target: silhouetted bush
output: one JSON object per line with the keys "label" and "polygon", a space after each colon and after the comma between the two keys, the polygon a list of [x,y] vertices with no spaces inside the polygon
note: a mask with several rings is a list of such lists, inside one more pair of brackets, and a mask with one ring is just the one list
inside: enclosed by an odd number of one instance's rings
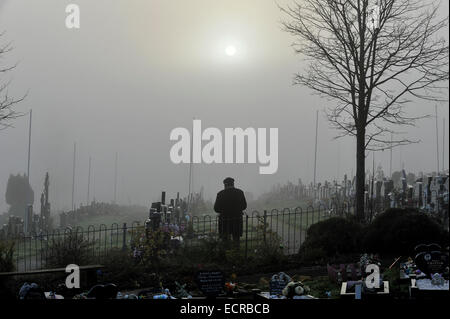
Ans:
{"label": "silhouetted bush", "polygon": [[93,247],[94,243],[90,242],[80,234],[74,233],[69,233],[69,234],[51,241],[48,248],[44,249],[43,252],[46,256],[45,266],[49,268],[54,268],[65,267],[70,264],[83,265],[89,264],[93,259]]}
{"label": "silhouetted bush", "polygon": [[113,249],[100,259],[100,262],[105,268],[101,275],[98,279],[104,283],[113,283],[117,285],[119,289],[130,288],[157,287],[159,286],[159,279],[156,274],[146,270],[145,265],[142,263],[137,261],[132,255],[129,250]]}
{"label": "silhouetted bush", "polygon": [[422,243],[438,243],[444,246],[448,246],[448,233],[440,225],[427,215],[416,210],[410,209],[389,209],[376,217],[373,222],[366,227],[363,242],[364,250],[370,253],[390,253],[404,255],[411,255],[415,246]]}
{"label": "silhouetted bush", "polygon": [[449,242],[449,233],[441,225],[428,215],[413,209],[388,209],[387,211],[377,216],[371,224],[364,226],[352,219],[335,217],[312,225],[308,230],[306,239],[300,248],[299,254],[302,261],[311,262],[328,262],[335,257],[339,257],[353,254],[370,253],[405,255],[413,255],[415,246],[422,243],[437,243],[446,248]]}
{"label": "silhouetted bush", "polygon": [[306,261],[319,261],[326,258],[356,253],[361,250],[361,239],[363,226],[354,220],[349,218],[334,217],[323,221],[316,223],[309,227],[307,234],[307,238],[300,248],[299,253],[301,258]]}
{"label": "silhouetted bush", "polygon": [[11,272],[15,269],[13,257],[14,251],[14,244],[13,242],[3,241],[4,240],[0,241],[0,272]]}
{"label": "silhouetted bush", "polygon": [[[3,240],[0,240],[0,272],[11,272],[15,270],[14,260],[13,256],[14,252],[14,244],[15,243]],[[14,284],[14,281],[12,277],[0,277],[0,299],[4,300],[5,299],[15,299],[15,292],[13,288]]]}

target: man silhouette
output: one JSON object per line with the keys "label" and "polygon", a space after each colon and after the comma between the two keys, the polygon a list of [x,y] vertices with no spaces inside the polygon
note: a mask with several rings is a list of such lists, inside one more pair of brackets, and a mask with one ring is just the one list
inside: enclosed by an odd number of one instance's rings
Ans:
{"label": "man silhouette", "polygon": [[234,187],[234,178],[228,177],[223,181],[224,185],[224,189],[217,194],[216,200],[214,205],[214,209],[219,215],[219,232],[221,239],[228,242],[231,234],[234,244],[238,246],[240,238],[243,232],[243,212],[247,207],[247,203],[243,191]]}

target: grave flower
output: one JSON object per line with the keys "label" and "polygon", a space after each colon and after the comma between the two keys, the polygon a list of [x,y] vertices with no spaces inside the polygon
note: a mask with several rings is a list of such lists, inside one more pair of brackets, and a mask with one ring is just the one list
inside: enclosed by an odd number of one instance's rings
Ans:
{"label": "grave flower", "polygon": [[442,275],[438,274],[440,273],[434,273],[436,274],[432,275],[431,281],[432,285],[443,286],[445,284],[445,280]]}

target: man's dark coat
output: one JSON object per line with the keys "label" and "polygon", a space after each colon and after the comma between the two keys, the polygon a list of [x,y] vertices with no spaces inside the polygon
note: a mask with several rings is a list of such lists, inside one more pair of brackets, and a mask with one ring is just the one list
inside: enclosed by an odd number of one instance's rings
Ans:
{"label": "man's dark coat", "polygon": [[224,235],[242,236],[243,230],[243,212],[247,207],[247,203],[243,191],[239,189],[233,187],[231,188],[227,188],[219,192],[217,195],[214,207],[214,209],[219,215],[219,234]]}

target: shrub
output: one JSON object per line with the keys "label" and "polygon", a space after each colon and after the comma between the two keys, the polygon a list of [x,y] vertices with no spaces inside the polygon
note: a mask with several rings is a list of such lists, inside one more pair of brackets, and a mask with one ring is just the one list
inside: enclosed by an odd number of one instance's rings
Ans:
{"label": "shrub", "polygon": [[287,256],[283,252],[283,241],[281,237],[267,226],[266,225],[265,236],[265,240],[260,230],[257,235],[256,239],[258,243],[254,252],[252,257],[257,264],[262,265],[276,265],[285,264]]}
{"label": "shrub", "polygon": [[383,280],[388,281],[389,281],[389,291],[391,296],[396,299],[404,299],[409,298],[409,284],[411,284],[407,281],[405,282],[401,280],[400,281],[399,273],[400,269],[397,265],[395,267],[385,270],[382,276]]}
{"label": "shrub", "polygon": [[100,259],[100,263],[106,267],[100,278],[102,282],[107,283],[111,282],[117,285],[119,289],[130,288],[140,288],[150,286],[159,286],[159,280],[156,275],[146,271],[144,264],[139,262],[134,258],[129,250],[113,249],[105,256]]}
{"label": "shrub", "polygon": [[361,247],[360,245],[362,233],[362,225],[352,219],[339,217],[335,217],[319,222],[309,227],[306,239],[300,248],[299,253],[301,258],[306,261],[314,260],[318,261],[321,259],[359,252]]}
{"label": "shrub", "polygon": [[141,262],[148,269],[154,269],[155,271],[159,271],[162,262],[165,257],[172,252],[170,245],[171,232],[160,230],[146,232],[144,228],[141,228],[136,231],[132,238],[131,245],[135,258]]}
{"label": "shrub", "polygon": [[4,241],[0,241],[0,272],[9,272],[14,271],[15,266],[14,265],[13,255],[14,253],[14,243],[12,242]]}
{"label": "shrub", "polygon": [[[14,242],[5,241],[0,239],[0,272],[11,272],[15,270],[14,260],[13,256],[14,252]],[[11,277],[0,277],[0,299],[15,299],[14,279]]]}
{"label": "shrub", "polygon": [[70,233],[62,238],[57,238],[51,241],[49,245],[43,252],[46,256],[46,267],[52,268],[65,267],[70,264],[85,265],[90,263],[92,259],[92,250],[94,243],[90,242],[81,235],[74,233]]}
{"label": "shrub", "polygon": [[448,233],[436,222],[426,214],[413,209],[389,209],[376,217],[372,223],[366,227],[363,242],[363,246],[367,252],[376,253],[407,255],[412,254],[415,246],[422,243],[437,243],[442,244],[445,248],[448,244]]}
{"label": "shrub", "polygon": [[176,252],[176,254],[172,255],[170,261],[171,264],[179,264],[184,265],[188,264],[192,265],[205,264],[225,264],[230,256],[227,256],[227,252],[230,247],[228,247],[227,243],[223,243],[219,238],[215,237],[208,237],[206,238],[199,239],[195,242],[187,245],[182,249]]}

